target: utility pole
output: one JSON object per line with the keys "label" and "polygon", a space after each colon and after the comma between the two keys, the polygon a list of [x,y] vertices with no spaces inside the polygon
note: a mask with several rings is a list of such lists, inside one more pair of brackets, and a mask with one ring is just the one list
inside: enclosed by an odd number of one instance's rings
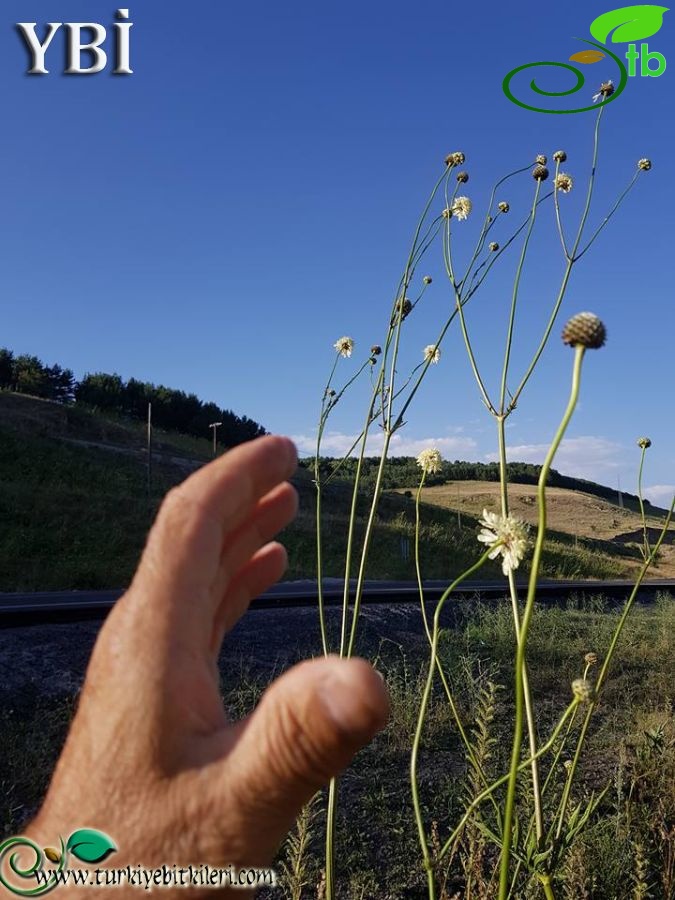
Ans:
{"label": "utility pole", "polygon": [[148,405],[147,426],[147,494],[150,498],[151,489],[152,467],[152,405],[149,401]]}
{"label": "utility pole", "polygon": [[220,422],[210,423],[209,428],[213,430],[213,455],[215,459],[217,452],[217,429],[224,423]]}

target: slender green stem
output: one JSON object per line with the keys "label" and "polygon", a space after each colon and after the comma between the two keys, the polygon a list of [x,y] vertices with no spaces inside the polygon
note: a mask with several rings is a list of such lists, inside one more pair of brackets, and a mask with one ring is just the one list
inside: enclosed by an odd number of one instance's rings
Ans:
{"label": "slender green stem", "polygon": [[434,616],[429,669],[421,702],[417,725],[410,758],[410,775],[413,806],[423,858],[423,864],[427,875],[429,896],[429,900],[435,900],[436,892],[431,854],[422,816],[417,775],[417,768],[421,739],[436,666],[440,628],[440,616],[446,601],[459,584],[480,569],[489,558],[493,548],[489,548],[476,563],[455,579],[439,599]]}
{"label": "slender green stem", "polygon": [[[543,838],[544,830],[539,771],[538,763],[536,758],[537,742],[536,726],[528,672],[526,662],[522,674],[529,747],[532,760],[531,770],[536,831],[538,842]],[[500,487],[502,515],[506,517],[509,513],[508,488],[508,477],[505,436],[505,416],[497,416],[500,474]],[[514,628],[517,644],[521,642],[521,630],[517,590],[514,571],[510,570],[508,574],[508,579],[514,622]]]}
{"label": "slender green stem", "polygon": [[581,371],[585,348],[577,344],[575,354],[571,392],[567,407],[540,472],[537,495],[538,499],[539,521],[528,587],[528,594],[521,625],[521,638],[517,646],[515,670],[515,708],[512,756],[504,814],[504,827],[500,874],[499,900],[507,900],[509,887],[509,874],[517,777],[520,763],[524,710],[523,668],[525,664],[528,632],[534,608],[539,571],[546,533],[546,484],[553,460],[562,440],[578,401]]}
{"label": "slender green stem", "polygon": [[643,556],[645,560],[650,556],[650,550],[647,526],[645,514],[642,487],[642,478],[645,455],[647,447],[643,445],[641,455],[638,476],[638,496],[640,508],[643,531]]}
{"label": "slender green stem", "polygon": [[[438,655],[434,653],[434,662],[440,678],[454,719],[469,759],[481,782],[487,787],[488,782],[484,772],[474,752],[465,730],[455,702],[454,697]],[[421,571],[420,548],[420,500],[426,477],[426,470],[423,471],[416,495],[415,512],[416,516],[415,531],[415,564],[421,612],[425,631],[430,647],[433,652],[433,639],[425,607],[424,591]]]}
{"label": "slender green stem", "polygon": [[569,260],[570,256],[565,238],[564,231],[562,226],[559,203],[558,179],[560,168],[560,161],[556,159],[556,165],[554,177],[554,204],[557,227],[563,250],[566,259]]}
{"label": "slender green stem", "polygon": [[334,839],[337,803],[337,778],[332,778],[329,784],[327,808],[327,822],[325,852],[325,876],[326,898],[333,898],[335,893],[335,848]]}
{"label": "slender green stem", "polygon": [[508,412],[514,409],[521,394],[529,380],[546,346],[566,292],[573,266],[577,259],[577,251],[581,241],[590,210],[596,173],[599,144],[599,128],[603,110],[600,107],[595,125],[592,162],[585,204],[572,250],[569,255],[556,301],[539,345],[521,381],[513,396],[509,405]]}
{"label": "slender green stem", "polygon": [[638,169],[626,188],[621,194],[610,211],[598,227],[584,248],[576,254],[576,261],[580,260],[592,245],[619,207],[636,182],[641,170]]}
{"label": "slender green stem", "polygon": [[542,181],[537,179],[535,192],[527,229],[515,275],[513,287],[502,372],[499,407],[500,414],[504,415],[505,401],[509,364],[512,344],[518,295],[523,268],[535,222],[538,202]]}
{"label": "slender green stem", "polygon": [[552,886],[551,878],[546,875],[540,875],[539,878],[540,882],[542,885],[546,899],[547,900],[555,900],[555,896],[553,891]]}

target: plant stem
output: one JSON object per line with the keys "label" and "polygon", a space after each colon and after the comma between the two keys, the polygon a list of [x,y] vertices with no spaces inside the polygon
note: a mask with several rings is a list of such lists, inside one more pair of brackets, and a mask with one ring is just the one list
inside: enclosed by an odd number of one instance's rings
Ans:
{"label": "plant stem", "polygon": [[434,673],[436,668],[435,661],[437,657],[440,626],[440,615],[447,600],[459,584],[482,567],[489,558],[493,548],[489,548],[479,559],[476,563],[455,579],[443,594],[439,600],[435,611],[433,623],[433,634],[431,644],[431,657],[428,674],[420,706],[417,725],[412,747],[410,762],[410,772],[413,806],[423,858],[423,864],[427,875],[429,896],[429,900],[435,900],[436,894],[432,861],[422,816],[417,777],[417,766],[422,733],[433,682]]}
{"label": "plant stem", "polygon": [[512,755],[505,807],[503,840],[500,870],[499,900],[507,900],[509,887],[509,874],[517,777],[520,763],[524,705],[523,672],[526,658],[527,638],[534,607],[539,570],[546,533],[546,484],[553,460],[561,442],[578,401],[581,371],[585,347],[576,345],[571,392],[567,407],[540,472],[537,492],[539,517],[538,529],[530,574],[527,599],[521,626],[521,636],[517,647],[515,671],[515,716]]}
{"label": "plant stem", "polygon": [[[536,833],[539,842],[543,838],[544,830],[541,793],[538,762],[536,757],[537,745],[537,738],[532,699],[526,662],[522,674],[529,747],[532,760],[531,766]],[[502,515],[506,517],[509,513],[507,467],[505,436],[505,415],[497,416],[500,474],[500,488]],[[514,572],[510,571],[508,577],[516,640],[520,645],[521,637],[521,629],[518,605],[518,597]]]}
{"label": "plant stem", "polygon": [[643,556],[646,561],[649,556],[650,551],[645,513],[642,490],[642,478],[645,455],[647,447],[643,445],[642,449],[638,477],[638,494],[643,530]]}

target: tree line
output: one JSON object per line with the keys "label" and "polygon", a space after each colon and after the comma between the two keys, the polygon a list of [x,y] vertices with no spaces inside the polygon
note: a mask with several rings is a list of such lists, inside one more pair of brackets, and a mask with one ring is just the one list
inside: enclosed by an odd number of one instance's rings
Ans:
{"label": "tree line", "polygon": [[209,436],[209,424],[223,422],[218,432],[219,441],[226,446],[233,446],[267,433],[262,426],[246,416],[240,416],[211,402],[203,402],[196,395],[132,378],[125,382],[119,374],[87,373],[81,381],[76,380],[72,370],[57,365],[47,366],[38,357],[30,355],[16,355],[8,348],[0,348],[0,388],[34,396],[65,404],[78,404],[136,419],[145,420],[151,402],[153,424],[161,428],[200,437]]}
{"label": "tree line", "polygon": [[[454,481],[487,481],[496,482],[500,480],[499,465],[495,462],[485,463],[456,460],[443,461],[441,471],[426,476],[424,485],[431,486],[444,484]],[[420,470],[415,457],[389,457],[382,478],[383,489],[406,488],[413,489],[419,485]],[[615,502],[617,498],[617,491],[609,487],[590,481],[561,474],[556,469],[551,469],[547,484],[551,486],[580,491]],[[336,478],[353,479],[358,461],[353,457],[344,460],[321,456],[319,462],[321,476],[325,478],[336,471]],[[537,464],[518,462],[507,463],[508,478],[510,482],[537,485],[542,467]],[[361,483],[364,489],[374,489],[380,457],[365,457],[362,464]],[[312,472],[314,468],[314,457],[302,459],[301,464]],[[638,496],[622,491],[624,500],[637,503]],[[644,500],[645,506],[651,506],[648,500]]]}

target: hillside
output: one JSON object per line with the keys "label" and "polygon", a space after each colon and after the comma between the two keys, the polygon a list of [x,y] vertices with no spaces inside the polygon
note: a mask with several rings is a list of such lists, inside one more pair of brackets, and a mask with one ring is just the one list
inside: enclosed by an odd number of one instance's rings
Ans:
{"label": "hillside", "polygon": [[[116,588],[125,586],[131,578],[149,528],[165,492],[213,455],[209,440],[155,430],[151,487],[148,494],[145,431],[140,422],[7,392],[0,392],[0,591]],[[616,508],[606,505],[620,525],[608,525],[601,510],[593,520],[586,510],[605,502],[561,489],[559,496],[567,505],[553,525],[556,532],[546,546],[544,576],[604,578],[628,575],[638,566],[638,550],[626,537],[636,526],[634,518],[624,520]],[[458,489],[452,485],[448,509],[438,494],[425,496],[421,540],[423,572],[426,578],[450,578],[476,559],[477,516],[489,501],[472,481],[461,488],[463,514],[460,528],[451,502]],[[398,492],[388,492],[382,498],[367,575],[373,578],[414,579],[414,504]],[[281,535],[289,554],[288,579],[315,577],[315,493],[310,471],[299,469],[294,481],[301,497],[298,519]],[[333,481],[325,490],[324,575],[342,577],[351,491],[348,484]],[[670,547],[653,575],[660,578],[675,574]],[[362,533],[368,498],[359,498],[357,536]],[[583,524],[577,537],[564,527],[566,519]],[[497,564],[484,569],[485,577],[500,577]]]}
{"label": "hillside", "polygon": [[[613,545],[621,556],[636,549],[642,542],[642,528],[641,519],[637,512],[591,494],[555,487],[547,488],[547,516],[549,529],[559,535],[565,535],[578,543],[579,539]],[[498,512],[500,508],[500,488],[498,483],[482,481],[459,481],[422,489],[423,503],[478,518],[484,509]],[[537,524],[536,486],[524,484],[512,484],[509,489],[510,511],[533,527]],[[652,572],[654,578],[657,572],[664,578],[675,574],[675,527],[671,525],[671,529],[664,542],[658,568]],[[647,523],[650,542],[657,539],[663,523],[663,516],[647,515]],[[649,512],[653,512],[655,507],[648,507]]]}

